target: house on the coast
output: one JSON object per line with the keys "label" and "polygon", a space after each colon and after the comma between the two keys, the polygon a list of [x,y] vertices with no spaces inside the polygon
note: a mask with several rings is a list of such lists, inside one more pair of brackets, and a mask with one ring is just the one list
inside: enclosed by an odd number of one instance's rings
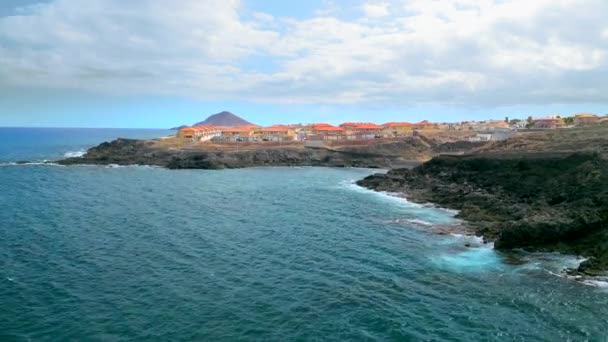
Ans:
{"label": "house on the coast", "polygon": [[195,135],[196,130],[192,127],[183,127],[178,131],[177,135],[179,138],[186,139],[193,139]]}
{"label": "house on the coast", "polygon": [[340,127],[344,129],[348,140],[364,140],[373,139],[381,136],[383,127],[373,123],[348,122],[340,125]]}
{"label": "house on the coast", "polygon": [[452,131],[457,130],[458,126],[458,124],[456,123],[443,122],[441,123],[437,123],[436,126],[438,130],[443,131]]}
{"label": "house on the coast", "polygon": [[510,128],[500,127],[495,127],[487,129],[478,131],[477,134],[469,138],[469,141],[475,142],[482,141],[501,141],[506,140],[512,137],[514,133]]}
{"label": "house on the coast", "polygon": [[220,128],[213,126],[194,126],[192,127],[185,127],[181,128],[178,132],[178,137],[184,139],[190,139],[193,141],[202,141],[200,142],[208,141],[221,136],[221,132]]}
{"label": "house on the coast", "polygon": [[591,125],[599,123],[601,118],[597,115],[590,113],[580,113],[574,115],[574,124],[577,126],[584,126]]}
{"label": "house on the coast", "polygon": [[478,133],[475,135],[469,138],[469,141],[473,142],[490,141],[492,140],[492,134],[488,132],[481,132],[483,133]]}
{"label": "house on the coast", "polygon": [[525,120],[515,119],[513,120],[511,120],[509,124],[510,128],[514,130],[525,129],[528,124],[529,123]]}
{"label": "house on the coast", "polygon": [[510,127],[509,123],[505,121],[501,120],[484,120],[486,121],[474,122],[472,124],[473,130],[478,131],[491,131],[495,129],[509,129]]}
{"label": "house on the coast", "polygon": [[274,125],[269,127],[261,128],[255,132],[258,138],[264,141],[284,141],[295,140],[297,136],[296,129],[287,125]]}
{"label": "house on the coast", "polygon": [[555,129],[563,126],[564,124],[562,119],[561,118],[553,117],[549,117],[547,118],[541,118],[533,119],[532,123],[532,127],[534,128],[541,129]]}
{"label": "house on the coast", "polygon": [[346,133],[344,128],[334,126],[324,123],[311,124],[307,129],[309,133],[307,136],[307,140],[346,140]]}
{"label": "house on the coast", "polygon": [[255,130],[259,129],[259,126],[250,125],[245,126],[227,127],[221,127],[221,136],[215,139],[215,140],[227,142],[248,141],[252,140],[253,135]]}

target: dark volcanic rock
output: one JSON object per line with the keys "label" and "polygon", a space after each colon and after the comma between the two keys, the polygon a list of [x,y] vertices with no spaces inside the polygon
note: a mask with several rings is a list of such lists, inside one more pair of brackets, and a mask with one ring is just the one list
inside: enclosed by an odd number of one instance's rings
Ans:
{"label": "dark volcanic rock", "polygon": [[533,250],[560,251],[595,257],[581,267],[580,271],[592,274],[608,267],[608,162],[595,153],[563,155],[523,154],[507,158],[495,155],[456,157],[438,157],[412,170],[393,170],[385,175],[373,175],[359,182],[362,186],[382,191],[403,192],[413,201],[434,203],[444,207],[460,210],[459,217],[467,221],[475,230],[477,234],[495,242],[496,249],[523,248]]}
{"label": "dark volcanic rock", "polygon": [[[89,150],[86,155],[80,158],[70,158],[57,162],[63,165],[75,165],[82,164],[105,165],[113,164],[122,165],[151,165],[165,167],[173,169],[213,169],[236,168],[263,166],[316,166],[377,168],[411,164],[411,160],[404,159],[403,151],[407,152],[409,148],[413,149],[412,156],[419,156],[415,145],[404,142],[396,145],[392,144],[385,150],[371,150],[367,152],[359,149],[347,150],[312,149],[301,147],[265,148],[259,148],[237,151],[231,150],[217,150],[162,148],[156,147],[155,142],[150,141],[123,139],[118,139],[111,142],[106,142]],[[401,155],[392,153],[397,148],[401,151]]]}

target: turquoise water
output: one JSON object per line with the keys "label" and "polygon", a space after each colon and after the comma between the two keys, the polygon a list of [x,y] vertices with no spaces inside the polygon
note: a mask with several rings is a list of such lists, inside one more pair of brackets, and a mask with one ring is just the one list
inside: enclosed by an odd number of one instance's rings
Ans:
{"label": "turquoise water", "polygon": [[[305,340],[556,341],[605,341],[608,337],[608,293],[602,288],[587,286],[552,274],[574,259],[557,255],[530,256],[531,263],[518,266],[507,265],[502,256],[471,238],[428,234],[429,227],[454,223],[451,212],[410,204],[403,200],[357,188],[352,182],[373,172],[368,169],[264,168],[220,171],[187,170],[175,171],[149,167],[64,167],[48,165],[14,165],[4,162],[0,168],[0,341],[116,341],[183,340],[216,341],[254,340],[265,341]],[[62,135],[54,131],[55,147],[45,146],[45,133],[39,133],[40,159],[63,154],[101,141],[58,144]],[[14,142],[10,148],[0,144],[0,156],[6,161],[33,159]],[[107,130],[103,139],[126,133]],[[7,141],[6,130],[0,129],[0,141]],[[131,132],[139,136],[153,132]],[[463,247],[469,241],[475,248]],[[5,157],[8,149],[14,157]]]}

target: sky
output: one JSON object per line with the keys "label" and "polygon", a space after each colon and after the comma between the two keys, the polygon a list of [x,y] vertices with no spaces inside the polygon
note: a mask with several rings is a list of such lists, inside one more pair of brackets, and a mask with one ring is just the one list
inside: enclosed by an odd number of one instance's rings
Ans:
{"label": "sky", "polygon": [[1,0],[0,5],[0,126],[165,128],[202,121],[208,115],[227,110],[258,124],[361,121],[377,122],[430,120],[438,122],[568,115],[579,112],[608,114],[608,0],[597,0],[253,0]]}

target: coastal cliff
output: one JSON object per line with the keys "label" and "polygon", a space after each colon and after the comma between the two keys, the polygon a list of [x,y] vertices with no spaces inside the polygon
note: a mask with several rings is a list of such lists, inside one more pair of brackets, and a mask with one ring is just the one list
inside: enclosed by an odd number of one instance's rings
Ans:
{"label": "coastal cliff", "polygon": [[431,203],[459,211],[458,217],[466,221],[478,236],[483,236],[486,241],[495,241],[495,248],[502,250],[520,248],[537,251],[556,251],[580,255],[590,258],[580,266],[578,272],[590,275],[606,274],[608,267],[608,161],[596,153],[553,154],[541,153],[528,153],[516,155],[497,155],[441,156],[413,169],[396,169],[384,174],[371,175],[357,184],[374,190],[404,193],[411,201]]}
{"label": "coastal cliff", "polygon": [[81,164],[100,165],[116,164],[121,165],[148,165],[164,167],[172,169],[213,169],[236,168],[264,166],[314,166],[382,168],[407,167],[420,164],[417,160],[429,159],[433,152],[428,146],[414,139],[388,143],[381,143],[368,146],[343,147],[334,149],[324,148],[306,148],[300,145],[288,145],[281,147],[265,147],[261,145],[255,148],[240,148],[236,147],[215,149],[211,148],[175,148],[163,146],[156,140],[140,140],[118,139],[111,142],[106,142],[88,150],[84,156],[79,158],[70,158],[56,162],[62,165],[77,165]]}

